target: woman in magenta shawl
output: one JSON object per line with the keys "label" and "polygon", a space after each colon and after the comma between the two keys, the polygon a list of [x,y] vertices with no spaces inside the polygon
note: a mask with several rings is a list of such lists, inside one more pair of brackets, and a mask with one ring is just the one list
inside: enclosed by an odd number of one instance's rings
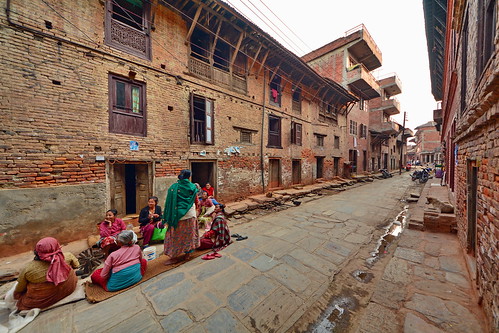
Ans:
{"label": "woman in magenta shawl", "polygon": [[169,187],[164,208],[162,225],[168,225],[168,229],[165,236],[164,244],[165,254],[171,258],[165,262],[165,265],[173,264],[182,260],[187,260],[193,250],[199,247],[200,239],[197,224],[196,209],[197,193],[198,191],[195,185],[188,180],[191,174],[190,170],[185,169],[180,172],[177,182]]}
{"label": "woman in magenta shawl", "polygon": [[80,267],[77,258],[71,253],[62,253],[60,245],[57,240],[51,237],[42,238],[36,245],[35,250],[35,257],[33,261],[27,264],[18,277],[17,284],[14,290],[14,298],[17,299],[17,306],[18,310],[26,310],[34,308],[38,308],[42,309],[50,306],[69,295],[75,290],[77,282],[77,278],[73,268]]}

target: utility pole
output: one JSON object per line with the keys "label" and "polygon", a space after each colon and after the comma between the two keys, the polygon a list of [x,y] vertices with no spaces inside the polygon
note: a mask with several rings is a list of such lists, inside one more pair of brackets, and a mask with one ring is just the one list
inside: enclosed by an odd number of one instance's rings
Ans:
{"label": "utility pole", "polygon": [[402,130],[402,134],[401,138],[402,142],[400,152],[399,172],[399,175],[401,175],[402,171],[403,151],[405,149],[403,149],[406,144],[405,145],[405,140],[404,136],[405,132],[406,112],[404,110],[404,116]]}

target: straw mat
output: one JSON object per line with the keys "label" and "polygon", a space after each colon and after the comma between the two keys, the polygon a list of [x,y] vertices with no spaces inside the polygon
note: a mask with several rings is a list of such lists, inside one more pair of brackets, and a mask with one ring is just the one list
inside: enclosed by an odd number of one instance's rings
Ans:
{"label": "straw mat", "polygon": [[212,250],[195,250],[191,255],[189,260],[166,266],[164,264],[166,257],[162,256],[156,259],[147,262],[147,268],[145,273],[141,280],[137,283],[125,289],[117,291],[112,292],[106,291],[102,288],[89,282],[85,283],[85,292],[87,300],[92,303],[100,302],[135,287],[143,282],[148,280],[156,276],[161,273],[168,271],[182,265],[184,263],[211,251]]}

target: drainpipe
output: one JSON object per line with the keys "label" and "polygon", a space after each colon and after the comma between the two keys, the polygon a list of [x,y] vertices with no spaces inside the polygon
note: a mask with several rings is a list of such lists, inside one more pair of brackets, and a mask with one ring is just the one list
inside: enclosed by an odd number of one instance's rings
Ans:
{"label": "drainpipe", "polygon": [[262,120],[261,131],[260,161],[261,173],[261,177],[263,193],[265,193],[265,187],[264,166],[264,130],[265,116],[265,112],[266,86],[266,79],[265,70],[263,73],[263,91],[262,112],[262,117],[261,122]]}

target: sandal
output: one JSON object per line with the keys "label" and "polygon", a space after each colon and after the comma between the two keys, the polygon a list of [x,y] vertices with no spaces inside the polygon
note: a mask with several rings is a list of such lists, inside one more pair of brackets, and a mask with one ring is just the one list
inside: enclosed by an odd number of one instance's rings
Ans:
{"label": "sandal", "polygon": [[211,260],[217,258],[212,254],[207,254],[203,256],[202,255],[201,259],[206,260]]}
{"label": "sandal", "polygon": [[238,234],[234,234],[230,237],[236,237],[234,238],[238,237],[237,238],[242,236]]}
{"label": "sandal", "polygon": [[241,241],[249,238],[246,236],[238,236],[236,239],[236,241]]}
{"label": "sandal", "polygon": [[216,258],[220,258],[223,256],[217,252],[213,252],[215,253],[212,253],[212,257],[213,256]]}

